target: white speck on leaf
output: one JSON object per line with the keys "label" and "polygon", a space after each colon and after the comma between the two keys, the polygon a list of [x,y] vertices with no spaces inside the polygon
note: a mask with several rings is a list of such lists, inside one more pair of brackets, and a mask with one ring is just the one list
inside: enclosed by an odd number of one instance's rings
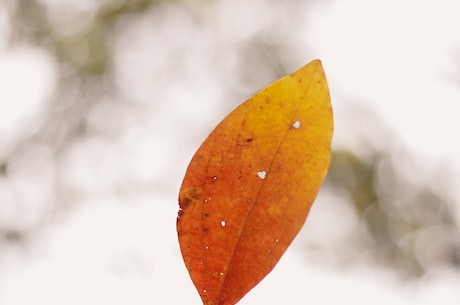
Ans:
{"label": "white speck on leaf", "polygon": [[223,219],[221,222],[221,226],[224,227],[226,226],[226,223]]}
{"label": "white speck on leaf", "polygon": [[257,174],[260,179],[265,179],[267,175],[267,172],[264,170],[260,171],[257,173]]}
{"label": "white speck on leaf", "polygon": [[301,126],[301,122],[298,120],[297,120],[292,124],[293,128],[297,128],[296,129],[300,127]]}

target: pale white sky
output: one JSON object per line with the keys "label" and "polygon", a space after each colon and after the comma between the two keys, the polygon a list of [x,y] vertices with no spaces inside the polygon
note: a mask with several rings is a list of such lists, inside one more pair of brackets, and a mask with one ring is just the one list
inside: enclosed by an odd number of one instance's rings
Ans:
{"label": "pale white sky", "polygon": [[[360,149],[360,137],[364,134],[375,146],[393,143],[373,132],[372,123],[381,121],[389,127],[392,140],[399,141],[426,167],[404,173],[427,181],[439,166],[453,171],[452,178],[457,181],[460,170],[460,146],[456,135],[460,127],[460,69],[459,3],[455,1],[363,1],[324,1],[304,10],[302,5],[281,2],[272,6],[263,1],[220,1],[202,11],[207,21],[199,26],[182,10],[167,5],[161,12],[148,15],[119,30],[114,40],[117,82],[126,98],[136,104],[137,110],[128,113],[125,108],[102,103],[89,114],[88,123],[99,133],[107,132],[111,127],[101,123],[109,110],[111,115],[120,117],[121,126],[116,137],[109,139],[94,135],[76,142],[53,164],[46,148],[33,146],[25,154],[31,162],[12,168],[12,179],[0,178],[0,204],[11,205],[0,213],[0,223],[14,218],[14,189],[24,192],[23,209],[31,215],[24,225],[33,224],[50,200],[55,179],[62,179],[76,206],[71,214],[64,213],[37,233],[26,252],[13,248],[5,250],[4,261],[0,262],[0,305],[57,304],[200,304],[199,298],[188,276],[179,251],[175,229],[177,194],[187,163],[204,137],[231,107],[221,109],[224,102],[236,104],[243,101],[228,101],[223,80],[235,81],[231,77],[236,62],[230,46],[240,43],[262,28],[275,23],[284,31],[291,29],[285,40],[292,55],[292,71],[316,57],[322,60],[330,87],[335,119],[334,146]],[[330,194],[320,194],[303,231],[271,274],[242,300],[239,304],[379,304],[452,305],[460,302],[460,274],[446,270],[414,284],[400,281],[388,271],[359,266],[343,269],[304,259],[301,240],[315,240],[326,246],[340,242],[353,225],[341,217],[351,211],[339,210]],[[5,155],[15,143],[33,133],[40,124],[40,114],[55,85],[56,70],[52,58],[43,50],[25,45],[8,49],[6,42],[10,34],[5,14],[0,10],[0,152]],[[268,75],[246,91],[254,91],[274,80]],[[167,60],[171,49],[186,53],[185,59]],[[223,71],[223,75],[215,75],[214,63]],[[362,117],[350,119],[352,111],[362,113]],[[180,76],[174,68],[181,64]],[[326,224],[334,223],[334,228],[327,229]]]}

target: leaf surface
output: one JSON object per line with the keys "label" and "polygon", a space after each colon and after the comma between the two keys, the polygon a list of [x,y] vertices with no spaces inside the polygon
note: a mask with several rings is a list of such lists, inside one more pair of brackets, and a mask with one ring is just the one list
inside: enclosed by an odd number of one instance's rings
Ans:
{"label": "leaf surface", "polygon": [[332,111],[326,79],[320,60],[315,60],[263,89],[234,110],[213,130],[194,155],[189,165],[180,190],[179,199],[180,208],[177,220],[177,228],[181,251],[188,271],[205,305],[234,305],[271,271],[303,225],[329,166],[331,141],[333,129]]}

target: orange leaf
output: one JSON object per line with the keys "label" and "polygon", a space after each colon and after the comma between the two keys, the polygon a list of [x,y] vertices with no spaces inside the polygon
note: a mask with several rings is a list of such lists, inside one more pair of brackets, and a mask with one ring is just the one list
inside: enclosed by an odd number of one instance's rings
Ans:
{"label": "orange leaf", "polygon": [[177,229],[182,254],[189,273],[205,305],[231,305],[236,303],[271,271],[303,225],[329,166],[331,141],[333,129],[332,110],[326,81],[320,60],[315,60],[291,74],[284,77],[265,88],[231,112],[211,133],[198,150],[190,163],[181,187],[179,198],[180,209],[177,221]]}

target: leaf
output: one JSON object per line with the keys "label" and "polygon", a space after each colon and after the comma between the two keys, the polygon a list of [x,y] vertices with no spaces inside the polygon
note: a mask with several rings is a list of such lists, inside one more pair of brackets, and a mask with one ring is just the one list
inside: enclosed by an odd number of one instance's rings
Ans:
{"label": "leaf", "polygon": [[211,133],[195,154],[188,167],[179,195],[180,208],[177,220],[177,228],[181,251],[188,271],[205,305],[231,305],[236,303],[271,271],[303,225],[329,166],[330,158],[330,147],[333,129],[332,110],[326,81],[320,60],[315,60],[291,74],[284,77],[265,88],[231,112]]}

